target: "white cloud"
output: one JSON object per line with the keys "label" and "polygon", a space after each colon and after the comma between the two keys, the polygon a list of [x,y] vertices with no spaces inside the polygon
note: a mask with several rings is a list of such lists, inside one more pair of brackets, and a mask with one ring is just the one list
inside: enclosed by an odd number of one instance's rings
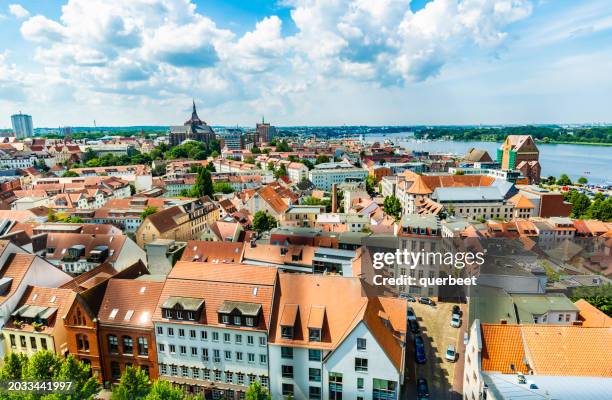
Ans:
{"label": "white cloud", "polygon": [[507,42],[506,26],[531,15],[531,3],[525,0],[434,0],[417,12],[410,11],[410,0],[293,0],[288,3],[297,33],[283,36],[283,21],[274,14],[260,20],[252,30],[240,36],[227,29],[222,29],[210,18],[197,12],[190,0],[136,0],[111,2],[104,0],[69,0],[57,21],[41,15],[31,16],[21,24],[22,37],[37,44],[34,59],[57,76],[60,83],[83,98],[118,102],[118,98],[165,104],[172,98],[177,101],[194,96],[204,99],[208,107],[227,107],[237,103],[258,108],[269,106],[284,112],[291,112],[304,93],[313,88],[330,88],[345,82],[365,83],[374,87],[401,87],[414,81],[423,81],[436,76],[447,65],[454,62],[465,49],[487,52],[493,51]]}
{"label": "white cloud", "polygon": [[10,13],[14,16],[19,19],[27,18],[30,14],[29,11],[19,4],[10,4],[8,7]]}

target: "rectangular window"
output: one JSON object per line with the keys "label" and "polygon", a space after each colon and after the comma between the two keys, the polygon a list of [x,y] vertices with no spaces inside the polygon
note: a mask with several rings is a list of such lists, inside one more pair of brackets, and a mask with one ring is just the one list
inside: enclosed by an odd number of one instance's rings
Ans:
{"label": "rectangular window", "polygon": [[260,363],[262,364],[266,364],[267,362],[267,355],[263,354],[260,354]]}
{"label": "rectangular window", "polygon": [[178,367],[175,365],[171,365],[171,375],[173,376],[177,376],[178,374]]}
{"label": "rectangular window", "polygon": [[164,343],[160,343],[159,342],[158,347],[160,353],[165,352],[165,345]]}
{"label": "rectangular window", "polygon": [[314,382],[320,382],[321,380],[321,370],[316,368],[309,368],[309,381]]}
{"label": "rectangular window", "polygon": [[210,380],[210,370],[208,369],[203,369],[203,379],[206,380]]}
{"label": "rectangular window", "polygon": [[47,344],[47,342],[46,338],[41,338],[41,347],[43,350],[47,350],[48,349]]}
{"label": "rectangular window", "polygon": [[192,320],[191,321],[195,320],[195,313],[192,311],[187,311],[187,316],[188,320]]}
{"label": "rectangular window", "polygon": [[229,324],[229,316],[227,315],[223,315],[221,316],[222,318],[222,323],[225,324]]}
{"label": "rectangular window", "polygon": [[364,338],[357,338],[357,349],[360,350],[366,350],[366,339]]}
{"label": "rectangular window", "polygon": [[221,361],[220,356],[220,350],[216,349],[214,349],[213,352],[213,362],[218,363]]}
{"label": "rectangular window", "polygon": [[167,368],[166,364],[161,364],[159,365],[160,369],[160,373],[163,375],[166,375],[167,373]]}
{"label": "rectangular window", "polygon": [[237,373],[237,384],[239,385],[243,385],[244,383],[244,374],[242,373]]}
{"label": "rectangular window", "polygon": [[313,328],[309,328],[309,341],[314,342],[320,342],[321,340],[321,330],[319,329]]}
{"label": "rectangular window", "polygon": [[159,335],[163,335],[163,327],[159,326],[157,328],[157,334]]}
{"label": "rectangular window", "polygon": [[37,348],[36,338],[34,337],[30,337],[30,346],[32,350],[36,350]]}
{"label": "rectangular window", "polygon": [[169,353],[171,354],[175,354],[176,352],[175,345],[171,344],[169,344]]}
{"label": "rectangular window", "polygon": [[293,348],[291,347],[281,347],[281,358],[288,359],[293,359]]}
{"label": "rectangular window", "polygon": [[219,370],[215,370],[214,373],[214,378],[216,382],[220,382],[221,380],[221,371]]}
{"label": "rectangular window", "polygon": [[245,318],[246,324],[247,326],[252,327],[254,326],[254,318],[252,317],[247,317]]}
{"label": "rectangular window", "polygon": [[11,346],[12,348],[16,348],[16,338],[14,334],[10,334],[10,340]]}
{"label": "rectangular window", "polygon": [[179,338],[183,338],[185,337],[185,333],[184,329],[180,328],[178,331],[178,334]]}
{"label": "rectangular window", "polygon": [[309,399],[312,400],[320,400],[321,398],[321,387],[311,386],[309,388]]}
{"label": "rectangular window", "polygon": [[236,334],[235,337],[235,343],[237,344],[241,344],[242,342],[242,335],[238,334]]}
{"label": "rectangular window", "polygon": [[212,340],[216,342],[220,341],[219,340],[219,333],[217,332],[213,332],[212,335]]}
{"label": "rectangular window", "polygon": [[289,384],[283,383],[282,386],[282,395],[285,396],[293,396],[294,392],[294,388],[293,384]]}
{"label": "rectangular window", "polygon": [[236,352],[236,360],[238,361],[242,361],[243,359],[243,353],[241,352]]}
{"label": "rectangular window", "polygon": [[207,340],[208,338],[207,331],[201,331],[201,340]]}
{"label": "rectangular window", "polygon": [[174,336],[174,329],[170,327],[168,329],[167,327],[167,332],[168,336],[172,336],[170,337]]}
{"label": "rectangular window", "polygon": [[141,356],[147,356],[148,354],[148,341],[147,339],[143,337],[139,337],[138,340],[138,354]]}
{"label": "rectangular window", "polygon": [[363,358],[355,358],[355,371],[360,372],[367,372],[368,370],[368,360]]}
{"label": "rectangular window", "polygon": [[282,368],[282,377],[285,378],[293,378],[293,366],[283,365]]}
{"label": "rectangular window", "polygon": [[357,389],[359,390],[363,390],[364,388],[364,378],[358,377],[357,380]]}
{"label": "rectangular window", "polygon": [[233,372],[227,371],[225,373],[225,382],[228,383],[233,383]]}
{"label": "rectangular window", "polygon": [[187,346],[182,345],[178,348],[180,348],[180,353],[181,355],[185,355],[187,354],[186,347]]}
{"label": "rectangular window", "polygon": [[281,337],[287,339],[293,339],[293,327],[291,326],[281,326]]}
{"label": "rectangular window", "polygon": [[241,325],[241,317],[239,316],[234,316],[234,325]]}
{"label": "rectangular window", "polygon": [[226,360],[231,360],[231,351],[226,350],[224,353],[225,359]]}
{"label": "rectangular window", "polygon": [[321,350],[315,349],[309,349],[308,351],[309,361],[317,361],[317,362],[321,361]]}
{"label": "rectangular window", "polygon": [[188,372],[188,368],[187,366],[183,366],[181,367],[182,377],[187,377],[189,376]]}
{"label": "rectangular window", "polygon": [[247,344],[250,345],[254,345],[254,337],[249,335],[248,337],[247,335]]}
{"label": "rectangular window", "polygon": [[196,347],[191,347],[191,355],[194,356],[198,356],[198,348]]}
{"label": "rectangular window", "polygon": [[209,356],[208,349],[204,348],[202,348],[202,357],[203,361],[209,361]]}
{"label": "rectangular window", "polygon": [[330,372],[328,377],[329,383],[329,399],[342,399],[343,381],[343,377],[342,373]]}
{"label": "rectangular window", "polygon": [[266,337],[262,336],[263,337],[259,337],[259,345],[263,347],[266,346],[266,341],[267,343]]}
{"label": "rectangular window", "polygon": [[231,337],[232,336],[228,333],[224,333],[224,342],[226,343],[230,343]]}
{"label": "rectangular window", "polygon": [[255,354],[253,353],[248,353],[248,362],[250,363],[254,363],[255,361]]}
{"label": "rectangular window", "polygon": [[195,379],[199,379],[200,375],[200,369],[197,367],[192,367],[192,377]]}
{"label": "rectangular window", "polygon": [[194,330],[190,330],[190,339],[196,339],[197,335],[196,336],[196,331]]}

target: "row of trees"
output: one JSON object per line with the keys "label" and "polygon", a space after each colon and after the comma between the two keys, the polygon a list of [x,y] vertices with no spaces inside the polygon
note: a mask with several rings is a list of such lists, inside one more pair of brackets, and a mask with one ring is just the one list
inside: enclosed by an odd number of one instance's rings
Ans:
{"label": "row of trees", "polygon": [[[23,354],[13,353],[5,356],[3,365],[0,369],[0,381],[41,381],[72,382],[71,388],[64,393],[39,394],[32,392],[13,392],[4,391],[0,393],[0,400],[14,400],[21,399],[32,400],[36,399],[53,400],[94,399],[100,391],[101,387],[96,378],[91,375],[91,366],[78,360],[72,355],[61,357],[49,351],[38,351],[29,357]],[[170,382],[162,380],[151,382],[148,376],[144,371],[137,367],[128,366],[124,371],[119,382],[112,390],[111,400],[134,400],[138,399],[153,400],[203,400],[203,396],[193,396],[185,394],[183,390],[173,387]],[[271,400],[270,392],[258,382],[253,382],[246,391],[246,400]]]}
{"label": "row of trees", "polygon": [[509,135],[531,135],[534,139],[542,141],[543,143],[554,142],[602,143],[612,143],[612,127],[595,127],[573,128],[564,128],[556,126],[521,126],[517,127],[488,128],[468,127],[448,127],[422,128],[416,129],[415,138],[423,138],[436,139],[449,137],[454,140],[471,141],[480,140],[501,142]]}
{"label": "row of trees", "polygon": [[571,216],[575,218],[594,219],[604,221],[612,221],[612,197],[605,198],[602,193],[596,193],[592,200],[587,195],[576,190],[571,190],[568,192],[564,193],[565,200],[572,204],[572,212]]}

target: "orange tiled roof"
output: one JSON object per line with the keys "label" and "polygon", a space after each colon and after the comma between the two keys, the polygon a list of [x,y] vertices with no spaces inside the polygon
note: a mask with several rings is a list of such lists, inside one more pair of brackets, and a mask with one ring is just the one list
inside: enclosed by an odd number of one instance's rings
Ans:
{"label": "orange tiled roof", "polygon": [[612,348],[612,328],[584,328],[579,326],[565,325],[549,325],[540,324],[534,325],[520,326],[525,346],[527,359],[536,374],[545,375],[589,376],[612,377],[612,358],[609,353]]}
{"label": "orange tiled roof", "polygon": [[[100,323],[108,324],[139,327],[152,328],[152,317],[164,284],[163,282],[148,281],[127,279],[110,279],[107,286],[98,315]],[[115,314],[112,319],[112,314]],[[116,308],[117,311],[113,313]]]}
{"label": "orange tiled roof", "polygon": [[[494,371],[509,374],[517,372],[529,373],[523,361],[525,355],[519,325],[495,324],[481,324],[482,340],[482,347],[481,362],[483,371]],[[515,371],[512,371],[511,364],[515,365]]]}
{"label": "orange tiled roof", "polygon": [[604,313],[583,299],[580,299],[574,303],[579,309],[579,315],[582,322],[582,327],[612,327],[612,319]]}
{"label": "orange tiled roof", "polygon": [[188,241],[184,251],[181,257],[181,261],[195,261],[209,263],[217,261],[221,263],[239,263],[242,261],[243,249],[244,243],[220,242],[198,241],[191,240],[193,241]]}
{"label": "orange tiled roof", "polygon": [[535,208],[534,204],[524,195],[520,193],[518,193],[509,199],[509,202],[514,203],[516,209],[517,208],[530,209]]}

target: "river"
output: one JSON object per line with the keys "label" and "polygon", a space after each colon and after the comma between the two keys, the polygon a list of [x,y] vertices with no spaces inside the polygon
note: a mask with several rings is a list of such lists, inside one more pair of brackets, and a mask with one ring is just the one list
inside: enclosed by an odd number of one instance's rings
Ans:
{"label": "river", "polygon": [[[553,176],[558,177],[565,172],[573,181],[582,176],[586,177],[591,184],[600,184],[605,182],[612,183],[612,146],[601,146],[566,144],[537,144],[540,154],[539,160],[542,166],[542,177]],[[471,142],[451,141],[416,141],[412,138],[410,132],[384,135],[366,135],[365,140],[369,142],[391,140],[410,150],[420,150],[434,152],[447,152],[459,154],[464,154],[473,147],[487,150],[492,159],[495,160],[497,149],[502,143],[475,141]]]}

